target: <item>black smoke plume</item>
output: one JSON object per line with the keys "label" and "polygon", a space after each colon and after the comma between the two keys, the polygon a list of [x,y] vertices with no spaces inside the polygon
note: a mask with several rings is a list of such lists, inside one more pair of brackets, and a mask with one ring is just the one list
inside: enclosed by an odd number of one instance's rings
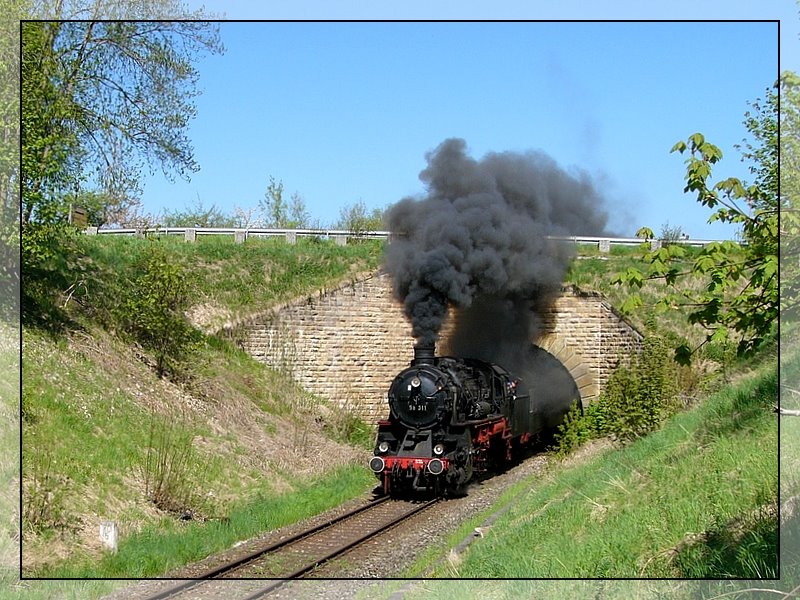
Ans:
{"label": "black smoke plume", "polygon": [[547,236],[600,235],[605,231],[606,218],[603,199],[587,174],[580,172],[568,173],[542,152],[512,153],[491,153],[478,161],[467,156],[465,140],[449,138],[426,156],[428,164],[419,177],[427,186],[427,195],[420,199],[405,198],[387,210],[387,226],[394,235],[384,257],[385,268],[392,274],[395,296],[402,301],[418,345],[435,345],[449,306],[457,308],[456,332],[450,342],[451,350],[459,355],[490,360],[513,368],[521,343],[529,348],[536,328],[536,313],[558,296],[572,253],[569,245]]}

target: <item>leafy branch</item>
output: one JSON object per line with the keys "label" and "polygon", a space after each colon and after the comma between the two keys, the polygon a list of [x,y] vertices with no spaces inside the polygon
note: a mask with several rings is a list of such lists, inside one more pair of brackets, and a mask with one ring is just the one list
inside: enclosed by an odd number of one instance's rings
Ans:
{"label": "leafy branch", "polygon": [[[777,137],[772,134],[777,119],[778,95],[768,91],[767,102],[753,104],[761,112],[755,117],[748,115],[745,125],[761,145],[757,148],[749,147],[745,157],[757,161],[751,170],[757,178],[751,186],[732,176],[711,185],[712,167],[722,159],[722,151],[698,132],[676,143],[670,152],[687,153],[684,192],[696,194],[697,201],[713,210],[709,220],[741,225],[742,243],[727,241],[712,243],[702,249],[687,270],[685,249],[677,244],[644,251],[641,267],[631,267],[614,277],[613,284],[628,286],[632,291],[620,309],[628,314],[644,304],[639,292],[646,281],[662,280],[671,291],[656,304],[656,310],[690,309],[687,315],[689,323],[700,325],[707,331],[705,341],[693,349],[682,343],[675,351],[675,360],[687,365],[696,351],[708,342],[723,342],[738,336],[737,355],[751,354],[771,332],[779,311],[778,277],[779,205],[777,190]],[[701,290],[678,290],[676,286],[689,276],[700,278],[706,283]]]}

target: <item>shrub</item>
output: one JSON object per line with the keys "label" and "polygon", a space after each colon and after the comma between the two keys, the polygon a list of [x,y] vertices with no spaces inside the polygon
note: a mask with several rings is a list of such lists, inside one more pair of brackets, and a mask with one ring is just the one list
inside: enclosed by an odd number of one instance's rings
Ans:
{"label": "shrub", "polygon": [[658,428],[663,419],[673,411],[677,391],[678,372],[679,366],[673,361],[670,341],[661,336],[652,336],[646,339],[643,351],[632,363],[630,367],[622,366],[612,375],[601,397],[597,411],[602,422],[598,429],[601,433],[623,439],[632,439],[646,434]]}
{"label": "shrub", "polygon": [[566,456],[594,437],[597,433],[594,430],[592,419],[586,413],[582,414],[580,409],[576,404],[566,415],[564,421],[560,424],[554,437],[554,449],[558,456]]}
{"label": "shrub", "polygon": [[21,292],[23,322],[54,331],[61,329],[69,320],[65,309],[70,300],[81,300],[86,293],[88,281],[92,279],[92,261],[86,258],[82,251],[80,239],[75,228],[63,225],[29,224],[22,228],[21,245],[22,273],[25,283]]}
{"label": "shrub", "polygon": [[196,485],[192,480],[192,473],[203,475],[199,466],[199,460],[192,445],[192,433],[179,427],[175,418],[155,414],[151,416],[149,436],[145,460],[142,470],[147,495],[156,507],[167,512],[179,514],[190,509],[195,504]]}
{"label": "shrub", "polygon": [[200,334],[187,319],[186,310],[191,306],[191,288],[185,268],[170,260],[168,255],[155,241],[144,254],[144,270],[135,280],[127,298],[122,305],[123,317],[128,332],[146,349],[154,353],[156,374],[161,378],[169,371],[174,375],[178,373],[183,362],[200,341]]}
{"label": "shrub", "polygon": [[54,529],[67,527],[69,521],[65,501],[68,485],[66,478],[55,471],[53,453],[46,452],[36,452],[26,457],[25,466],[29,479],[24,486],[24,498],[22,518],[28,532],[39,533]]}
{"label": "shrub", "polygon": [[633,360],[630,366],[621,365],[612,375],[599,399],[587,407],[582,415],[574,408],[557,431],[555,449],[558,455],[567,455],[590,439],[607,436],[625,441],[640,437],[658,428],[664,419],[675,412],[678,407],[679,382],[685,380],[680,371],[687,368],[677,364],[672,357],[674,341],[663,335],[652,335],[646,339],[642,353]]}
{"label": "shrub", "polygon": [[680,226],[670,226],[669,223],[665,223],[662,227],[659,239],[662,243],[662,245],[668,245],[673,244],[684,238],[684,233]]}

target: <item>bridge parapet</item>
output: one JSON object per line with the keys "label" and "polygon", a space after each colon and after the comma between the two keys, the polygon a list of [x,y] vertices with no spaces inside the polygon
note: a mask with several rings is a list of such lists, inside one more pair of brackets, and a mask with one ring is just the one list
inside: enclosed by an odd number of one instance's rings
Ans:
{"label": "bridge parapet", "polygon": [[[290,374],[303,388],[350,410],[370,423],[387,415],[386,392],[394,376],[412,360],[414,339],[401,307],[393,297],[390,275],[377,273],[361,279],[260,314],[236,326],[235,337],[246,352],[269,365]],[[564,292],[546,316],[541,337],[532,341],[560,360],[572,374],[580,390],[584,405],[597,397],[616,366],[642,348],[642,337],[601,295],[583,292],[575,288],[565,288]],[[446,323],[441,338],[446,339],[449,331]]]}

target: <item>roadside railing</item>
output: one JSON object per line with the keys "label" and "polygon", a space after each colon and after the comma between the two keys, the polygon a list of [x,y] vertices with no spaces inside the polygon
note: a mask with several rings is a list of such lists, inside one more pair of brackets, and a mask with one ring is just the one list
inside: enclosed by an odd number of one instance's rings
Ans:
{"label": "roadside railing", "polygon": [[[388,231],[357,231],[330,229],[293,229],[271,228],[236,228],[172,227],[104,229],[95,227],[89,227],[84,231],[90,235],[132,235],[142,237],[149,235],[182,235],[188,241],[195,241],[197,236],[218,235],[234,236],[235,241],[240,243],[251,237],[283,237],[290,243],[295,243],[298,237],[313,237],[332,240],[341,245],[346,245],[348,239],[383,239],[390,240],[398,235]],[[596,245],[602,251],[608,252],[611,246],[635,246],[646,242],[640,238],[585,236],[548,236],[550,239],[568,241],[578,244]],[[678,239],[669,242],[689,246],[705,246],[720,240]],[[649,240],[652,249],[661,246],[662,240]]]}

